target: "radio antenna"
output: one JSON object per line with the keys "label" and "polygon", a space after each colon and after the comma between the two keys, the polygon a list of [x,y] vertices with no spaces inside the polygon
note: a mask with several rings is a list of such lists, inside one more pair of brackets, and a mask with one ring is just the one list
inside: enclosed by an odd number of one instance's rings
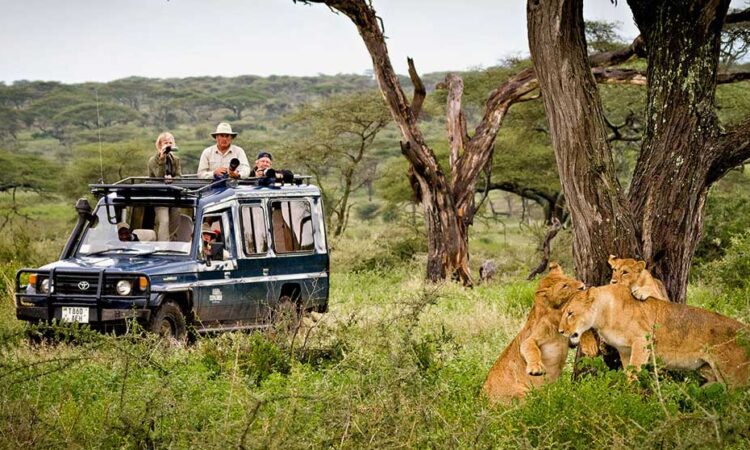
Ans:
{"label": "radio antenna", "polygon": [[100,114],[99,103],[98,90],[95,86],[96,107],[97,117],[97,128],[99,147],[100,170],[100,174],[99,183],[102,184],[104,183],[103,168],[102,145],[101,133],[100,120]]}

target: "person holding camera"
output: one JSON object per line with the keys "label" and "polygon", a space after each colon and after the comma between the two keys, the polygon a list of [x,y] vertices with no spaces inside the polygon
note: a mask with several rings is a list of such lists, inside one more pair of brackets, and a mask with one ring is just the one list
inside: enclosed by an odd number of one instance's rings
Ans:
{"label": "person holding camera", "polygon": [[156,154],[151,156],[148,161],[148,176],[163,178],[168,181],[175,177],[182,176],[181,168],[179,159],[173,152],[177,150],[174,136],[168,132],[162,132],[157,138],[155,144],[156,150]]}
{"label": "person holding camera", "polygon": [[[250,168],[246,154],[242,148],[232,144],[233,139],[238,135],[233,131],[229,123],[219,123],[215,132],[210,135],[215,139],[216,144],[206,148],[201,155],[197,173],[199,178],[205,179],[238,178],[248,178],[250,175]],[[235,158],[240,163],[236,165],[231,164]]]}
{"label": "person holding camera", "polygon": [[252,172],[253,176],[260,178],[264,177],[266,169],[271,168],[273,159],[271,153],[266,151],[262,151],[258,153]]}
{"label": "person holding camera", "polygon": [[[166,183],[170,183],[173,178],[182,176],[180,160],[174,153],[177,149],[174,136],[168,132],[162,132],[155,141],[156,153],[149,158],[148,165],[148,173],[149,177],[163,178]],[[169,228],[175,228],[178,223],[177,217],[180,213],[176,208],[160,207],[154,207],[158,241],[169,241],[171,233],[177,230],[172,230]]]}

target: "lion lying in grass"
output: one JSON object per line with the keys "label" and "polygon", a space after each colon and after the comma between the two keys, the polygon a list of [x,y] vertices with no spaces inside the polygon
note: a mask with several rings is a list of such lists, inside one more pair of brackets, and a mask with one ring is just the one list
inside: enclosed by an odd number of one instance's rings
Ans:
{"label": "lion lying in grass", "polygon": [[[529,389],[555,380],[559,377],[566,359],[569,347],[567,338],[561,336],[558,331],[558,325],[561,318],[562,308],[571,297],[585,288],[582,282],[566,276],[558,265],[553,263],[550,267],[549,274],[541,280],[535,294],[534,304],[524,327],[498,358],[490,370],[483,387],[483,392],[492,403],[509,401],[514,398],[522,398]],[[587,333],[582,340],[582,349],[589,355],[595,355],[598,349],[596,342],[591,333]]]}
{"label": "lion lying in grass", "polygon": [[592,328],[597,331],[602,340],[617,349],[624,364],[632,367],[628,375],[632,379],[637,371],[653,357],[652,352],[668,369],[687,370],[698,370],[708,382],[719,381],[731,387],[747,384],[750,364],[748,349],[738,343],[738,333],[748,333],[749,327],[735,320],[700,308],[667,302],[650,297],[643,301],[635,301],[626,285],[615,284],[591,288],[584,292],[577,293],[564,309],[559,331],[575,345],[582,334]]}
{"label": "lion lying in grass", "polygon": [[653,277],[647,269],[644,261],[627,258],[619,258],[610,254],[608,261],[612,271],[611,284],[622,284],[629,287],[634,297],[640,300],[644,300],[649,297],[664,300],[669,300],[667,291],[661,281]]}

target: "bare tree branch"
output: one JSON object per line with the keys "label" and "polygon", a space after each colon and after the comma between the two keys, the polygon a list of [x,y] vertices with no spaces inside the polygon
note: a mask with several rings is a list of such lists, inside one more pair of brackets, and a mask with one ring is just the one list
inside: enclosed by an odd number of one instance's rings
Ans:
{"label": "bare tree branch", "polygon": [[450,154],[449,163],[454,176],[455,175],[456,162],[465,147],[466,127],[466,123],[461,105],[463,90],[463,80],[459,77],[453,74],[447,75],[444,83],[448,90],[446,113],[446,124],[450,149]]}
{"label": "bare tree branch", "polygon": [[709,183],[716,181],[723,176],[726,172],[743,163],[750,157],[750,118],[747,118],[745,121],[720,136],[717,141],[712,150],[719,155],[707,176]]}
{"label": "bare tree branch", "polygon": [[412,113],[415,120],[418,120],[426,94],[426,90],[424,85],[415,68],[413,58],[407,57],[410,78],[414,87],[414,93],[411,105]]}
{"label": "bare tree branch", "polygon": [[531,280],[538,274],[543,273],[549,263],[549,259],[551,250],[551,241],[557,234],[562,227],[561,223],[556,217],[552,217],[552,223],[547,232],[541,249],[543,253],[542,259],[537,267],[527,276],[527,280]]}

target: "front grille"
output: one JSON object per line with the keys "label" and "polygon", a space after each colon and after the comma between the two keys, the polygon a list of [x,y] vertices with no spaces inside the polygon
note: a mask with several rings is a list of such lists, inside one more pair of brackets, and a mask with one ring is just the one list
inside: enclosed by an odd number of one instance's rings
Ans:
{"label": "front grille", "polygon": [[74,295],[96,296],[99,282],[99,273],[65,273],[55,272],[54,288],[56,294]]}

